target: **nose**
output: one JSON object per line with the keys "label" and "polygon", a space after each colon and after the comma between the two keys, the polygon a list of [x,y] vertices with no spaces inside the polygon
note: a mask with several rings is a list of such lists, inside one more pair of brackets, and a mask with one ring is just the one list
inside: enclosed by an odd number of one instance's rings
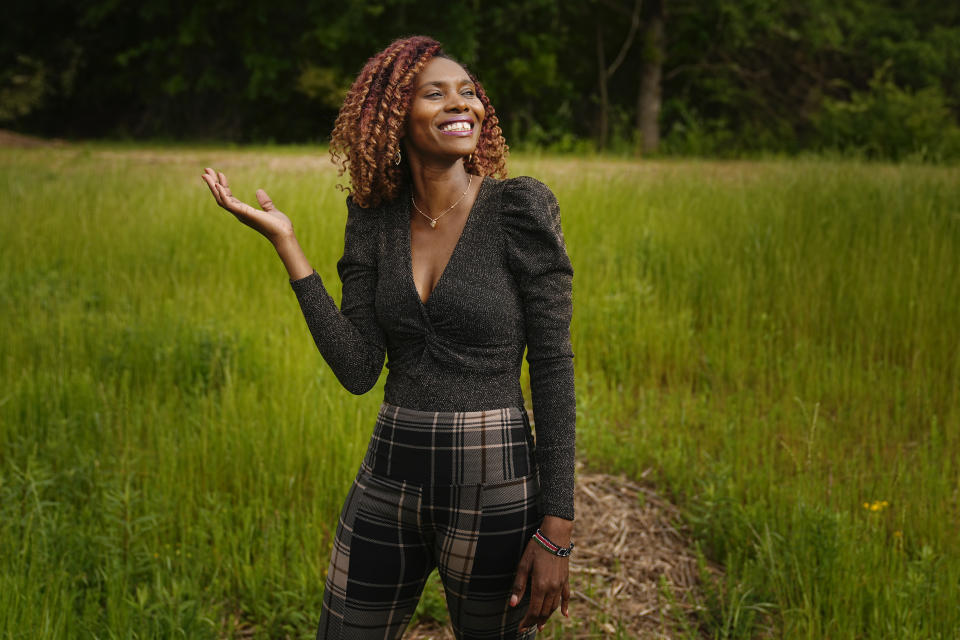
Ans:
{"label": "nose", "polygon": [[466,98],[459,92],[454,92],[448,100],[446,106],[447,110],[456,111],[466,111],[469,107]]}

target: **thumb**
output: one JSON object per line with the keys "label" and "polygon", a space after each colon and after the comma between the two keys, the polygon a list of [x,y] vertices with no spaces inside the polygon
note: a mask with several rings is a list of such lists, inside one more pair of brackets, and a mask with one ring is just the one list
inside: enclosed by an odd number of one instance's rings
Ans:
{"label": "thumb", "polygon": [[276,207],[274,206],[273,202],[267,194],[263,189],[258,189],[256,192],[256,196],[259,204],[264,211],[275,211]]}

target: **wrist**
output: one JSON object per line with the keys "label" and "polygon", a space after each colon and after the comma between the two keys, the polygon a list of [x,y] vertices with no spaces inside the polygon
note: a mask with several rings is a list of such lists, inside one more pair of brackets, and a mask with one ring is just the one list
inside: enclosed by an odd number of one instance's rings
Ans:
{"label": "wrist", "polygon": [[298,245],[298,244],[292,225],[289,228],[269,238],[272,243],[279,253],[284,249]]}
{"label": "wrist", "polygon": [[573,521],[558,517],[549,515],[544,517],[540,530],[552,541],[557,545],[565,547],[569,546],[572,534],[573,525]]}
{"label": "wrist", "polygon": [[313,270],[305,256],[291,228],[290,232],[271,240],[275,249],[285,266],[291,281],[299,280],[312,274]]}
{"label": "wrist", "polygon": [[550,554],[560,558],[565,558],[569,557],[574,548],[574,544],[572,541],[565,545],[560,545],[549,538],[541,529],[537,529],[532,538],[537,544]]}

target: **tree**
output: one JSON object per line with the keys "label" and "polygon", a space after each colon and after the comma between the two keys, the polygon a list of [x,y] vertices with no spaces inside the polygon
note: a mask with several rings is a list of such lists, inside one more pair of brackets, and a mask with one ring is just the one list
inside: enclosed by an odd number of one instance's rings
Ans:
{"label": "tree", "polygon": [[662,68],[665,57],[664,28],[664,0],[645,0],[642,19],[644,27],[643,50],[637,106],[637,129],[641,142],[641,150],[644,156],[658,151],[660,139],[659,121],[662,98]]}

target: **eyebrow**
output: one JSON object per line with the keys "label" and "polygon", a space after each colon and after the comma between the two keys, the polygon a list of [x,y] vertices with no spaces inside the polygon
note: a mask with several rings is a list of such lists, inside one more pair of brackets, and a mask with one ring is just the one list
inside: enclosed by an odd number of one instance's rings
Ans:
{"label": "eyebrow", "polygon": [[442,81],[433,81],[427,82],[423,84],[418,87],[418,91],[426,87],[431,86],[441,87],[448,84],[456,84],[457,86],[461,86],[467,84],[475,86],[475,83],[467,77],[462,77],[454,83],[450,83]]}

